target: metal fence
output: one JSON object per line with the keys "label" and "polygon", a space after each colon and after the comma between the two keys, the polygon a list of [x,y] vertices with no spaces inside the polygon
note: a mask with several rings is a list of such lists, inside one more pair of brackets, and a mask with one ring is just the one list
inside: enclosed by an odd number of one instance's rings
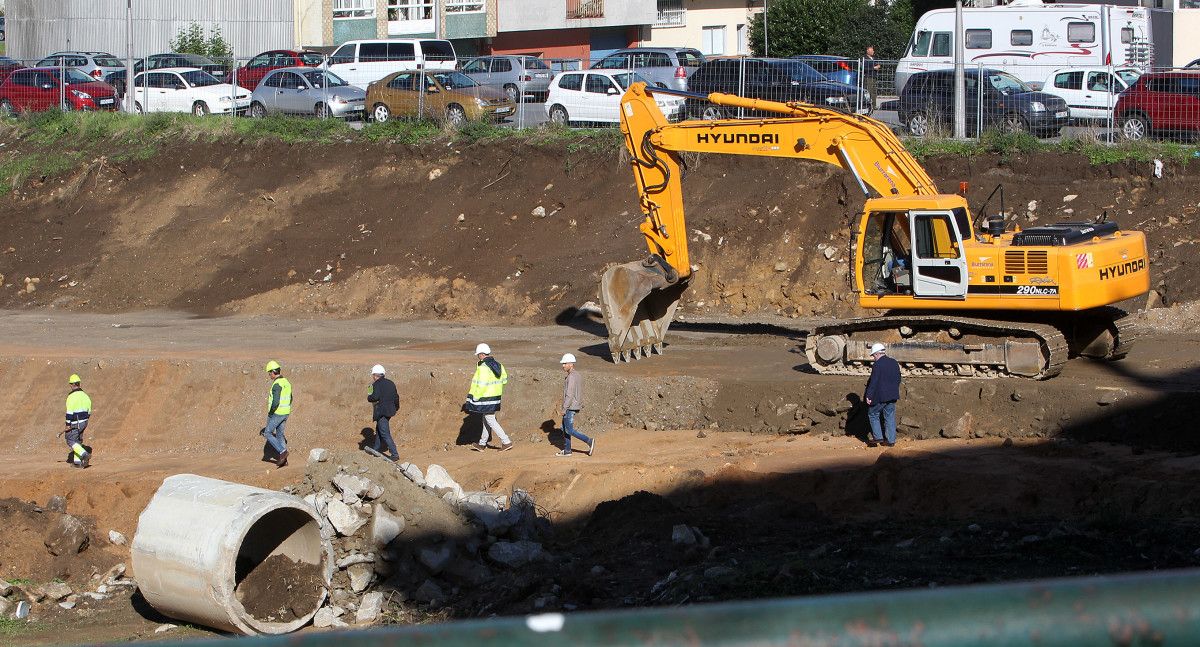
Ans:
{"label": "metal fence", "polygon": [[[689,92],[689,96],[660,95],[659,105],[669,119],[755,119],[770,115],[712,104],[701,96],[716,92],[783,102],[802,102],[879,119],[902,134],[920,138],[954,135],[954,74],[951,66],[930,70],[904,62],[820,57],[789,58],[717,57],[706,61],[658,52],[613,55],[597,59],[543,59],[521,55],[496,55],[456,61],[431,59],[420,63],[387,50],[380,58],[346,62],[311,54],[295,57],[278,54],[216,61],[165,54],[136,60],[132,82],[127,77],[124,60],[102,54],[59,55],[40,60],[6,61],[0,66],[0,112],[7,114],[48,110],[115,110],[260,117],[278,113],[360,121],[423,118],[453,122],[490,121],[514,128],[536,127],[549,122],[578,127],[613,127],[618,121],[619,97],[634,82]],[[1194,138],[1200,131],[1200,69],[1151,69],[1139,84],[1144,71],[1132,66],[1055,67],[1012,63],[994,67],[972,64],[964,70],[965,137],[976,138],[991,130],[1025,131],[1040,137],[1075,137],[1107,142],[1150,138]]]}

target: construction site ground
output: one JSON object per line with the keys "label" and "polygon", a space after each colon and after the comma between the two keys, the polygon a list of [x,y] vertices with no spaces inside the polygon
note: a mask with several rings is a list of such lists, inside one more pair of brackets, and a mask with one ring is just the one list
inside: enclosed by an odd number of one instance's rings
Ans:
{"label": "construction site ground", "polygon": [[[1146,336],[1122,363],[1073,360],[1055,380],[908,379],[899,406],[901,441],[892,449],[867,448],[860,378],[815,375],[805,364],[798,329],[832,317],[858,314],[845,283],[849,218],[861,204],[848,177],[826,167],[710,157],[693,159],[686,186],[697,274],[664,356],[621,365],[610,363],[602,325],[576,310],[591,300],[604,263],[630,261],[645,253],[636,237],[637,208],[627,169],[618,155],[499,145],[440,150],[382,146],[370,153],[330,144],[311,157],[285,145],[179,144],[144,162],[97,161],[68,175],[29,183],[0,200],[0,385],[0,500],[0,563],[0,578],[39,582],[84,580],[128,558],[128,548],[107,543],[109,529],[134,538],[138,515],[166,475],[193,473],[276,489],[303,481],[309,448],[355,453],[370,435],[369,367],[382,362],[399,387],[402,405],[393,427],[402,458],[418,465],[441,464],[468,490],[528,490],[554,524],[553,564],[490,589],[491,606],[468,594],[410,620],[442,620],[553,609],[579,610],[933,586],[1200,565],[1199,456],[1200,329],[1195,304],[1196,166],[1169,166],[1160,180],[1145,163],[1092,166],[1083,158],[933,159],[928,167],[947,191],[970,179],[973,203],[1004,180],[1009,209],[1024,224],[1109,215],[1150,237],[1155,309],[1141,315]],[[31,626],[0,626],[0,644],[50,644],[210,635],[194,626],[155,635],[163,619],[134,595],[66,610],[49,605]],[[500,419],[516,444],[510,453],[468,451],[479,432],[461,412],[477,342],[488,341],[511,375]],[[286,427],[293,461],[281,470],[262,460],[267,359],[279,359],[295,388],[296,409]],[[599,440],[595,456],[556,457],[561,353],[578,354],[587,392],[577,428]],[[94,524],[92,545],[69,561],[48,556],[32,506],[57,495]],[[96,408],[86,439],[96,452],[91,468],[71,469],[59,432],[66,377],[79,372]],[[707,551],[672,543],[672,526],[695,525],[712,543]],[[784,327],[729,325],[738,321],[785,323]]]}

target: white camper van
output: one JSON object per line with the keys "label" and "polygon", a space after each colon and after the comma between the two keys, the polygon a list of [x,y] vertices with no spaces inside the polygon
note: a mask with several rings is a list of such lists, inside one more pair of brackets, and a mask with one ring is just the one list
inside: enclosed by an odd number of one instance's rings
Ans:
{"label": "white camper van", "polygon": [[[964,8],[964,47],[966,64],[1004,70],[1037,88],[1052,70],[1065,67],[1115,65],[1147,70],[1151,62],[1151,36],[1149,11],[1145,8],[1094,4],[1044,4],[1037,0],[1014,0],[1011,4],[982,8]],[[897,65],[896,88],[898,94],[912,74],[924,71],[949,68],[954,64],[955,9],[938,9],[927,12],[918,20],[904,56]]]}

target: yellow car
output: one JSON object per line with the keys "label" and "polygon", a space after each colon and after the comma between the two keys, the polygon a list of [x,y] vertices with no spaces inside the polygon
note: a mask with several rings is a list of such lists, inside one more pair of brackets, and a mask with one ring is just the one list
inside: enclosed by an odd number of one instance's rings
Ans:
{"label": "yellow car", "polygon": [[[421,117],[444,120],[459,126],[469,120],[502,120],[515,114],[516,106],[503,91],[479,85],[471,79],[458,71],[422,71],[418,70],[393,73],[368,85],[366,99],[369,115],[374,121],[382,123],[396,117]],[[424,85],[424,92],[419,90]]]}

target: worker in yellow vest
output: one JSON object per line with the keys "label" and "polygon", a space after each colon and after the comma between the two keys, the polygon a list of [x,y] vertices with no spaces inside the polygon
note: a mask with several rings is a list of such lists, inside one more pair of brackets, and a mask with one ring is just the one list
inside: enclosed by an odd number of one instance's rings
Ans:
{"label": "worker in yellow vest", "polygon": [[287,465],[288,453],[285,435],[284,436],[286,422],[292,410],[293,399],[291,383],[281,376],[281,367],[277,361],[271,360],[266,364],[265,369],[272,383],[270,393],[268,397],[268,415],[267,424],[263,432],[267,441],[278,454],[277,467],[281,468]]}
{"label": "worker in yellow vest", "polygon": [[92,405],[90,397],[84,392],[81,386],[81,378],[76,374],[72,374],[69,378],[70,390],[66,399],[65,407],[66,411],[64,432],[67,443],[71,450],[69,461],[76,468],[87,468],[90,461],[91,453],[83,444],[83,434],[91,417]]}

